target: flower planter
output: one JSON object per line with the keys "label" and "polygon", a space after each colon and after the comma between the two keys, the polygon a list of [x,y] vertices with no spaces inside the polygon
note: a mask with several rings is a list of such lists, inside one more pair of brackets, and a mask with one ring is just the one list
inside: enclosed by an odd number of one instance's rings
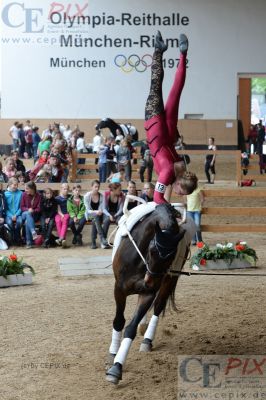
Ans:
{"label": "flower planter", "polygon": [[249,268],[253,267],[252,266],[248,261],[239,259],[234,259],[231,263],[226,261],[222,259],[214,261],[213,260],[209,260],[207,261],[205,266],[200,265],[198,269],[202,271],[205,270],[225,270]]}
{"label": "flower planter", "polygon": [[7,279],[2,276],[0,276],[0,287],[18,286],[21,285],[27,285],[32,283],[32,274],[31,272],[27,272],[23,275],[24,274],[11,275],[7,275]]}

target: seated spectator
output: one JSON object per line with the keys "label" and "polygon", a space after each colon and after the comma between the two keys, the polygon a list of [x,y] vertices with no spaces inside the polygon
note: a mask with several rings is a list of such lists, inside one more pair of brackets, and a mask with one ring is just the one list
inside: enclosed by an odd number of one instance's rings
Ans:
{"label": "seated spectator", "polygon": [[45,164],[39,171],[36,176],[35,181],[37,183],[46,183],[51,182],[52,178],[52,170],[51,165],[47,164]]}
{"label": "seated spectator", "polygon": [[51,243],[51,238],[53,229],[55,222],[55,217],[57,213],[57,203],[55,199],[53,191],[51,188],[47,188],[44,192],[41,201],[41,219],[42,233],[44,238],[43,247],[48,249]]}
{"label": "seated spectator", "polygon": [[22,221],[25,222],[26,234],[26,248],[31,249],[33,245],[34,240],[36,240],[38,236],[35,229],[35,222],[39,220],[40,216],[41,208],[40,209],[41,203],[41,195],[37,192],[36,183],[30,181],[25,184],[25,191],[22,195],[21,201]]}
{"label": "seated spectator", "polygon": [[17,171],[15,167],[15,163],[12,157],[8,157],[5,161],[5,165],[3,169],[4,174],[8,177],[8,179],[15,176]]}
{"label": "seated spectator", "polygon": [[47,150],[43,150],[41,154],[41,155],[36,162],[35,166],[40,165],[42,165],[47,164],[49,157],[49,152]]}
{"label": "seated spectator", "polygon": [[60,194],[56,198],[56,200],[58,207],[57,213],[55,217],[55,221],[58,235],[59,237],[56,241],[56,243],[60,246],[65,247],[67,246],[66,239],[67,230],[70,216],[69,215],[67,209],[67,203],[68,197],[69,187],[67,183],[63,183],[61,186]]}
{"label": "seated spectator", "polygon": [[125,181],[125,170],[123,167],[119,169],[119,172],[113,173],[108,177],[107,182],[114,183],[120,183]]}
{"label": "seated spectator", "polygon": [[107,240],[103,230],[102,224],[103,212],[103,195],[99,192],[100,186],[100,182],[97,180],[93,180],[91,186],[91,191],[85,194],[84,198],[84,202],[86,210],[85,214],[86,220],[92,220],[91,239],[91,249],[97,249],[96,241],[98,232],[100,238],[101,244],[101,248],[105,249],[109,248]]}
{"label": "seated spectator", "polygon": [[[128,194],[132,195],[137,196],[136,183],[133,181],[129,181],[128,183],[127,190],[127,194]],[[130,199],[128,203],[127,209],[130,210],[138,205],[138,202],[139,201]]]}
{"label": "seated spectator", "polygon": [[7,189],[4,193],[5,207],[5,222],[8,226],[11,232],[13,244],[17,245],[21,245],[21,238],[20,233],[21,235],[22,218],[21,204],[22,192],[18,188],[18,180],[14,177],[9,179]]}
{"label": "seated spectator", "polygon": [[124,195],[121,190],[121,183],[111,183],[109,186],[109,191],[104,191],[103,211],[104,215],[103,220],[103,230],[105,237],[107,237],[110,224],[112,222],[118,223],[119,220],[123,213]]}
{"label": "seated spectator", "polygon": [[24,174],[22,173],[24,172],[18,171],[15,176],[15,178],[17,178],[19,184],[24,184],[26,181],[26,175]]}
{"label": "seated spectator", "polygon": [[153,183],[149,182],[147,183],[145,183],[144,186],[143,191],[140,197],[144,199],[146,202],[150,202],[153,201],[154,193],[154,191],[155,187]]}
{"label": "seated spectator", "polygon": [[50,150],[52,142],[52,136],[48,133],[46,133],[40,142],[39,141],[37,152],[39,156],[42,155],[42,154],[44,150],[50,153]]}
{"label": "seated spectator", "polygon": [[8,177],[7,176],[3,171],[2,161],[1,163],[0,161],[0,183],[6,183],[8,181]]}
{"label": "seated spectator", "polygon": [[15,150],[11,152],[11,157],[13,160],[15,164],[15,167],[17,171],[20,171],[25,174],[26,170],[25,165],[24,167],[23,161],[19,159],[19,152]]}
{"label": "seated spectator", "polygon": [[57,183],[61,182],[64,172],[63,168],[62,167],[58,156],[53,154],[51,154],[49,160],[49,166],[50,164],[52,168],[51,173],[51,182],[57,182]]}
{"label": "seated spectator", "polygon": [[86,222],[85,212],[86,210],[83,196],[80,195],[81,189],[81,185],[74,185],[72,190],[73,194],[72,196],[68,198],[67,205],[67,210],[70,217],[69,224],[74,236],[71,244],[83,245],[82,238],[82,231]]}

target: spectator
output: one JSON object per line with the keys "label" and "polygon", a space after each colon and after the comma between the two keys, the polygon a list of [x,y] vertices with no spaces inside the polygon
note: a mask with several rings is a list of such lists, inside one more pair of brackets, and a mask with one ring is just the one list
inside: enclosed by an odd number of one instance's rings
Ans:
{"label": "spectator", "polygon": [[[136,183],[133,181],[129,181],[128,183],[127,190],[127,194],[137,196]],[[130,210],[138,205],[138,202],[139,201],[130,199],[128,202],[128,204],[127,209]]]}
{"label": "spectator", "polygon": [[26,181],[26,178],[25,173],[24,175],[22,171],[18,171],[15,176],[15,178],[17,178],[19,184],[23,184],[24,185]]}
{"label": "spectator", "polygon": [[50,153],[51,143],[52,145],[52,139],[51,135],[47,134],[48,135],[44,135],[43,139],[39,142],[38,146],[38,150],[37,151],[38,155],[42,155],[43,151],[48,151],[46,152]]}
{"label": "spectator", "polygon": [[109,177],[111,173],[116,173],[117,171],[116,158],[115,143],[114,138],[110,136],[110,137],[107,138],[106,143],[107,148],[106,159],[106,166],[107,170],[106,172],[106,176]]}
{"label": "spectator", "polygon": [[72,244],[83,245],[82,238],[82,231],[86,222],[85,212],[86,210],[84,202],[83,196],[80,195],[81,189],[81,185],[74,185],[72,190],[73,194],[67,201],[67,210],[70,217],[69,224],[74,236],[73,237]]}
{"label": "spectator", "polygon": [[149,149],[147,144],[144,144],[141,148],[141,154],[142,158],[139,171],[140,177],[141,182],[144,182],[144,174],[147,168],[148,174],[147,181],[150,182],[152,181],[153,163],[152,157]]}
{"label": "spectator", "polygon": [[108,147],[105,145],[101,145],[99,151],[99,177],[100,183],[104,183],[106,181],[107,175],[107,157]]}
{"label": "spectator", "polygon": [[[216,154],[208,154],[206,155],[205,164],[205,173],[207,178],[207,182],[206,183],[210,184],[214,184],[215,176],[216,172],[215,170],[215,166]],[[213,151],[217,150],[217,149],[214,143],[215,141],[216,140],[212,137],[210,137],[208,141],[209,142],[208,146],[208,150],[213,150]],[[211,176],[210,174],[209,170],[210,172],[211,170]]]}
{"label": "spectator", "polygon": [[57,182],[57,183],[61,182],[64,172],[59,160],[59,158],[57,155],[51,154],[48,162],[52,169],[51,170],[51,182]]}
{"label": "spectator", "polygon": [[44,238],[43,247],[48,249],[51,243],[51,238],[53,229],[55,222],[55,216],[57,213],[57,203],[55,199],[53,191],[51,188],[47,188],[44,192],[43,196],[41,200],[41,219],[42,233]]}
{"label": "spectator", "polygon": [[2,161],[1,163],[0,161],[0,183],[4,183],[8,181],[8,177],[7,176],[3,171]]}
{"label": "spectator", "polygon": [[204,196],[202,190],[202,188],[198,187],[197,189],[193,191],[190,195],[185,196],[185,202],[187,205],[187,213],[194,221],[196,225],[197,230],[194,237],[192,239],[191,245],[196,245],[197,242],[201,242],[202,241],[201,228],[201,211],[204,200]]}
{"label": "spectator", "polygon": [[52,170],[51,165],[47,164],[44,164],[37,174],[35,180],[36,183],[47,183],[52,181]]}
{"label": "spectator", "polygon": [[65,129],[63,133],[64,138],[68,144],[69,144],[72,133],[72,131],[70,127],[70,125],[66,125]]}
{"label": "spectator", "polygon": [[[85,136],[84,132],[80,132],[78,136],[77,142],[76,145],[77,152],[82,154],[87,153],[87,150],[85,144],[84,136]],[[85,158],[82,158],[78,159],[78,164],[85,164],[86,160]],[[79,172],[83,171],[85,170],[81,170]]]}
{"label": "spectator", "polygon": [[11,127],[9,131],[9,135],[12,139],[12,144],[13,150],[18,150],[19,148],[19,140],[18,136],[19,128],[18,129],[19,122],[17,121],[15,121],[12,127]]}
{"label": "spectator", "polygon": [[[25,131],[23,128],[23,124],[18,124],[17,129],[18,127],[18,131],[19,149],[19,154],[22,159],[23,159],[26,148]],[[14,149],[13,151],[15,151]]]}
{"label": "spectator", "polygon": [[63,183],[61,186],[60,194],[56,198],[56,200],[58,207],[57,213],[55,217],[55,221],[58,235],[60,237],[55,241],[58,245],[63,247],[67,247],[66,239],[66,235],[69,221],[69,215],[67,209],[67,203],[68,197],[69,187],[67,183]]}
{"label": "spectator", "polygon": [[97,249],[96,241],[97,237],[97,233],[99,234],[101,243],[101,248],[105,249],[109,248],[107,240],[104,234],[102,225],[103,209],[103,195],[99,192],[100,184],[99,180],[93,180],[91,186],[91,191],[85,194],[84,198],[84,202],[86,210],[85,214],[86,220],[92,220],[91,239],[91,249]]}
{"label": "spectator", "polygon": [[155,201],[153,200],[154,196],[154,193],[155,187],[153,183],[149,182],[147,183],[145,183],[144,186],[143,191],[140,197],[144,199],[147,202]]}
{"label": "spectator", "polygon": [[[100,147],[100,146],[104,144],[104,141],[100,130],[96,130],[96,133],[94,137],[93,138],[93,149],[92,149],[94,154],[98,154]],[[95,165],[99,164],[98,163],[98,157],[96,157],[95,160]]]}
{"label": "spectator", "polygon": [[121,145],[119,148],[117,152],[117,157],[118,169],[119,171],[121,167],[125,169],[125,173],[126,181],[130,181],[131,179],[131,154],[130,150],[128,146],[128,143],[126,139],[124,139],[121,141]]}
{"label": "spectator", "polygon": [[39,134],[39,127],[34,127],[32,130],[32,139],[33,157],[35,162],[38,158],[38,148],[40,141],[41,143],[41,138]]}
{"label": "spectator", "polygon": [[17,245],[21,245],[21,238],[20,234],[22,223],[21,208],[20,203],[21,205],[22,192],[18,188],[18,180],[14,177],[9,179],[7,189],[4,193],[5,209],[5,222],[8,226],[12,234],[12,240],[13,244]]}
{"label": "spectator", "polygon": [[29,249],[33,247],[33,241],[37,239],[38,236],[35,229],[35,222],[39,220],[41,211],[41,197],[37,190],[35,182],[30,181],[25,184],[25,191],[22,195],[21,202],[22,222],[25,222],[26,234],[26,248]]}
{"label": "spectator", "polygon": [[103,212],[104,216],[103,219],[103,228],[104,236],[107,237],[108,231],[111,222],[119,223],[118,222],[123,213],[124,195],[121,190],[121,183],[111,183],[109,186],[109,191],[104,191]]}
{"label": "spectator", "polygon": [[27,153],[29,158],[32,158],[33,156],[33,141],[32,132],[33,134],[32,128],[29,129],[25,131],[25,129],[24,127],[25,135],[26,147],[26,151]]}
{"label": "spectator", "polygon": [[19,171],[21,171],[24,175],[26,171],[25,165],[24,167],[23,161],[19,159],[19,152],[16,150],[15,150],[11,152],[11,158],[13,159],[15,166],[16,170]]}
{"label": "spectator", "polygon": [[8,178],[14,177],[17,171],[15,167],[15,163],[12,157],[8,157],[5,161],[5,167],[4,165],[3,171]]}
{"label": "spectator", "polygon": [[111,183],[120,183],[125,181],[125,168],[121,167],[119,170],[119,172],[111,174],[108,178],[107,181]]}

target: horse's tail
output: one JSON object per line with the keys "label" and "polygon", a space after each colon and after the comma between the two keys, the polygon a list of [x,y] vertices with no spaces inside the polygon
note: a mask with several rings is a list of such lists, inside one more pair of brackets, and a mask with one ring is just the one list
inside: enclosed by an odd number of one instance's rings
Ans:
{"label": "horse's tail", "polygon": [[175,292],[177,283],[179,276],[179,275],[177,276],[172,276],[171,279],[172,286],[167,300],[163,309],[162,314],[164,317],[167,305],[169,306],[169,308],[176,312],[178,312],[178,311],[175,300]]}

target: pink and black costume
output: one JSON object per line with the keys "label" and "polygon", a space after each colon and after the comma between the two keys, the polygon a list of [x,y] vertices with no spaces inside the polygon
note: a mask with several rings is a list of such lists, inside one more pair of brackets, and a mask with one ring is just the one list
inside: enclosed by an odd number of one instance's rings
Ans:
{"label": "pink and black costume", "polygon": [[162,62],[162,55],[163,51],[159,48],[155,48],[151,70],[151,83],[150,92],[147,101],[145,111],[145,126],[147,142],[153,158],[154,166],[157,176],[158,176],[154,195],[154,201],[158,204],[165,203],[164,194],[167,186],[173,183],[175,179],[174,163],[183,160],[176,152],[174,145],[178,138],[177,124],[178,116],[179,103],[186,76],[186,52],[180,53],[180,60],[177,68],[173,85],[169,94],[166,105],[164,108],[162,93],[162,85],[164,72]]}

